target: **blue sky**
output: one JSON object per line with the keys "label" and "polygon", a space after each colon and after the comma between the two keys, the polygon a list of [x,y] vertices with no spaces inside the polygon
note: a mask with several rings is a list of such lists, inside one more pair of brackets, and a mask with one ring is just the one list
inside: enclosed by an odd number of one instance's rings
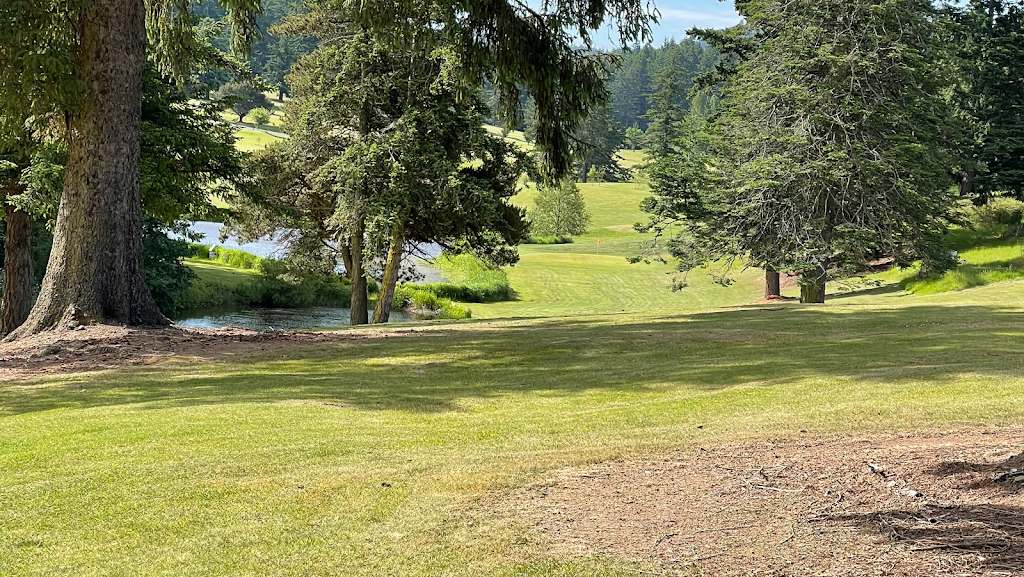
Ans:
{"label": "blue sky", "polygon": [[[734,9],[732,0],[721,2],[717,0],[652,0],[661,14],[660,23],[653,28],[655,40],[654,44],[659,45],[666,39],[674,38],[678,40],[685,38],[687,30],[695,26],[705,28],[725,28],[738,23],[740,18]],[[606,48],[610,48],[613,42],[597,34],[594,39],[600,44],[607,42]]]}
{"label": "blue sky", "polygon": [[660,23],[654,28],[655,44],[659,44],[665,39],[672,38],[681,39],[685,37],[685,31],[695,26],[705,28],[723,28],[737,24],[740,20],[739,15],[735,12],[732,1],[720,2],[716,0],[653,0],[661,15]]}

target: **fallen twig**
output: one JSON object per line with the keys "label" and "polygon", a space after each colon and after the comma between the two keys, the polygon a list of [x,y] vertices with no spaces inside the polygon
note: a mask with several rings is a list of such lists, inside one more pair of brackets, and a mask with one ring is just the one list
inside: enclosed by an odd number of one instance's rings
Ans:
{"label": "fallen twig", "polygon": [[795,537],[795,524],[794,524],[792,525],[791,526],[791,535],[787,537],[782,541],[777,545],[780,546],[794,539]]}
{"label": "fallen twig", "polygon": [[652,550],[657,548],[663,541],[672,537],[680,535],[678,533],[667,533],[658,538],[654,544]]}
{"label": "fallen twig", "polygon": [[735,526],[720,528],[700,530],[693,532],[691,536],[703,533],[707,533],[714,532],[735,530],[749,528],[753,525],[741,525],[739,526]]}
{"label": "fallen twig", "polygon": [[776,487],[761,485],[753,485],[757,488],[768,490],[771,490],[779,492],[796,493],[802,492],[804,489],[785,489]]}

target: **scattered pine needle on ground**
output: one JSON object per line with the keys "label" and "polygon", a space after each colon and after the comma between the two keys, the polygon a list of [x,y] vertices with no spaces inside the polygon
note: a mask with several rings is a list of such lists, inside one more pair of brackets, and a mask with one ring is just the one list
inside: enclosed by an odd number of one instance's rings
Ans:
{"label": "scattered pine needle on ground", "polygon": [[1024,449],[1024,427],[927,434],[886,435],[818,440],[809,439],[681,450],[660,459],[613,462],[561,471],[550,481],[496,499],[490,506],[526,517],[542,533],[553,554],[584,557],[606,555],[656,568],[650,574],[734,576],[845,575],[894,575],[910,577],[944,575],[1019,575],[1024,573],[1024,502],[1019,484],[994,482],[996,475],[1019,464],[1012,457]]}
{"label": "scattered pine needle on ground", "polygon": [[339,342],[387,335],[396,336],[408,331],[363,330],[342,332],[262,331],[229,328],[219,329],[206,329],[175,327],[145,329],[98,325],[67,331],[49,331],[10,343],[0,344],[0,381],[55,374],[74,373],[142,365],[209,361],[216,358],[306,344]]}

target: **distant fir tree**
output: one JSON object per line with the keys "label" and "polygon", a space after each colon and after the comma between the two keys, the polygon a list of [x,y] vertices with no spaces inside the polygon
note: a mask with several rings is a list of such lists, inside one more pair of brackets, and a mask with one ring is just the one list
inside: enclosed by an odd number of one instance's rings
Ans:
{"label": "distant fir tree", "polygon": [[588,182],[593,176],[598,181],[616,181],[628,179],[630,173],[619,166],[616,153],[622,148],[625,138],[625,131],[613,118],[610,107],[606,106],[593,112],[573,135],[576,142],[575,168],[579,182]]}
{"label": "distant fir tree", "polygon": [[608,83],[615,120],[622,126],[638,126],[642,131],[647,125],[648,96],[651,91],[652,69],[657,50],[648,45],[636,51],[623,54],[622,61],[613,73]]}
{"label": "distant fir tree", "polygon": [[656,157],[666,156],[673,151],[673,144],[681,135],[682,123],[689,105],[688,94],[693,85],[694,71],[687,67],[686,56],[683,45],[670,44],[663,49],[652,84],[653,92],[648,96],[649,108],[644,117],[648,122],[645,132],[645,148],[652,155]]}

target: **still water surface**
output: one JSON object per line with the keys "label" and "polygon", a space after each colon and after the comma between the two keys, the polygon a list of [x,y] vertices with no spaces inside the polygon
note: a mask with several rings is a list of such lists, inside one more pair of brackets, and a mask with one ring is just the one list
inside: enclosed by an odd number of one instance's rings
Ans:
{"label": "still water surface", "polygon": [[[174,321],[181,326],[195,328],[218,328],[229,327],[253,330],[288,330],[341,328],[349,325],[349,308],[321,307],[312,308],[298,309],[255,308],[201,313],[191,313],[187,317]],[[390,318],[393,323],[414,320],[414,316],[398,311],[393,311]]]}

